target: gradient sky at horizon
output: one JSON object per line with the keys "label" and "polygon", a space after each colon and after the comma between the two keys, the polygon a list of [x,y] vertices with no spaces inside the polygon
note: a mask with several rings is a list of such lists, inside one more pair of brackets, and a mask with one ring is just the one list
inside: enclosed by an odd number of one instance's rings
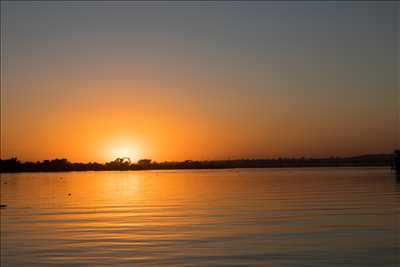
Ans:
{"label": "gradient sky at horizon", "polygon": [[167,2],[50,2],[30,1],[23,2],[1,1],[1,158],[16,156],[23,160],[39,160],[64,157],[74,161],[108,161],[118,156],[129,156],[136,160],[140,158],[160,160],[251,158],[287,156],[341,156],[372,153],[389,153],[399,144],[399,91],[398,86],[399,4],[395,2],[331,2],[327,3],[313,2]]}

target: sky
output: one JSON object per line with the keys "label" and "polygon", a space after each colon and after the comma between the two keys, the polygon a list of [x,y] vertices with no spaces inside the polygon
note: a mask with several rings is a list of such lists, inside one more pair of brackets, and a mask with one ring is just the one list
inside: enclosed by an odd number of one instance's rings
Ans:
{"label": "sky", "polygon": [[157,161],[249,158],[345,156],[373,153],[389,153],[400,144],[399,42],[399,4],[395,2],[223,2],[123,2],[1,1],[1,158],[16,156],[24,162],[64,157],[72,161],[110,161],[116,157],[129,156],[135,161],[141,158],[150,158]]}

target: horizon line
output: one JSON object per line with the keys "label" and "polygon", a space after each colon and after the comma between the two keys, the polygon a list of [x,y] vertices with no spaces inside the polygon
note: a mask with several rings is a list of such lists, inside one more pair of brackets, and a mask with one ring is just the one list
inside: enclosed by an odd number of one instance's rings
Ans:
{"label": "horizon line", "polygon": [[[229,161],[252,160],[272,160],[295,159],[329,159],[334,158],[339,159],[360,157],[367,156],[372,156],[383,155],[387,156],[393,154],[393,152],[389,153],[382,153],[376,153],[356,154],[345,156],[334,155],[314,157],[310,156],[288,156],[266,157],[240,158],[213,159],[209,159],[201,160],[197,159],[175,160],[168,160],[158,161],[147,157],[139,159],[135,161],[131,161],[131,157],[117,157],[112,160],[103,162],[99,161],[71,161],[67,158],[63,157],[58,157],[46,159],[36,160],[22,160],[18,159],[18,156],[5,157],[5,158],[0,157],[0,161],[4,161],[14,159],[23,163],[33,162],[32,163],[40,162],[58,160],[65,160],[71,163],[85,163],[83,164],[94,163],[104,164],[106,163],[113,162],[119,159],[129,159],[131,164],[136,164],[142,160],[149,160],[153,163],[163,163],[190,162],[208,162]],[[397,149],[392,150],[396,151]]]}

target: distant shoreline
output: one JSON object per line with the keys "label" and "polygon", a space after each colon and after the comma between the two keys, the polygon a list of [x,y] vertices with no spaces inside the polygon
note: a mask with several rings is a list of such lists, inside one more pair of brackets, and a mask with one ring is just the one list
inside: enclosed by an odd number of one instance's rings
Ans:
{"label": "distant shoreline", "polygon": [[296,168],[333,167],[386,167],[390,168],[393,164],[393,154],[375,154],[373,155],[366,155],[350,157],[309,158],[289,158],[267,159],[250,159],[228,160],[200,161],[194,161],[190,160],[179,162],[154,162],[149,159],[142,159],[136,163],[132,163],[128,160],[120,158],[104,164],[98,163],[72,163],[65,159],[61,159],[47,160],[35,162],[20,162],[15,158],[4,160],[0,160],[0,173],[38,172],[58,172],[81,171],[107,171],[152,170],[211,169],[227,169],[250,168]]}
{"label": "distant shoreline", "polygon": [[282,167],[278,166],[262,167],[232,167],[210,168],[176,168],[166,169],[168,168],[160,169],[135,169],[113,170],[50,170],[46,171],[42,170],[32,171],[19,171],[5,172],[1,171],[0,174],[26,173],[51,173],[74,172],[124,172],[135,171],[133,172],[140,171],[167,171],[190,170],[223,170],[246,169],[285,169],[308,168],[314,169],[321,168],[369,168],[367,167],[374,168],[387,168],[389,171],[391,168],[391,166],[385,165],[357,165],[351,166],[353,165],[345,166],[330,166],[286,166]]}

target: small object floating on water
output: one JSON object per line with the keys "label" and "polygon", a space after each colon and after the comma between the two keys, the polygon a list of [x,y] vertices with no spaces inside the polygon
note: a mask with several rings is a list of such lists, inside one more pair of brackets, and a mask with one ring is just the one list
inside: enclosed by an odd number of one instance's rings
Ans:
{"label": "small object floating on water", "polygon": [[0,208],[4,208],[8,206],[4,204],[0,204]]}

